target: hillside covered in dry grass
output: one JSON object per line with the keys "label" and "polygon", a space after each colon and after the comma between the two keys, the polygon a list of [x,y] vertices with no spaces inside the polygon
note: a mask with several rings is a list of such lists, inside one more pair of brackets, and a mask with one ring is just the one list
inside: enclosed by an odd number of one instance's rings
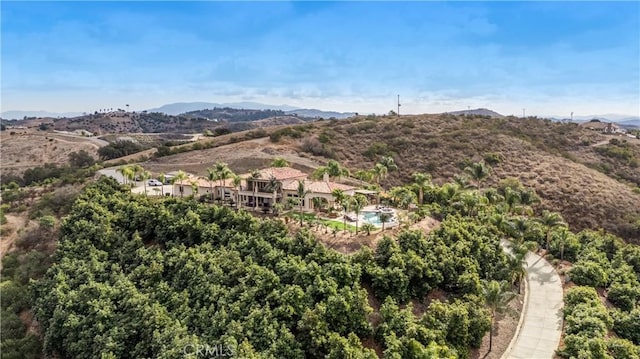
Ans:
{"label": "hillside covered in dry grass", "polygon": [[[575,230],[586,228],[603,228],[627,239],[639,239],[637,224],[640,218],[640,167],[640,145],[635,139],[601,135],[584,129],[573,123],[558,123],[546,120],[510,118],[493,119],[482,117],[458,117],[450,115],[424,115],[395,117],[361,117],[343,121],[318,122],[310,137],[324,143],[324,151],[351,169],[370,169],[382,155],[392,155],[400,170],[392,172],[384,185],[389,186],[409,182],[412,173],[418,171],[430,173],[437,184],[449,181],[471,161],[485,161],[493,164],[493,173],[488,182],[491,186],[508,177],[515,177],[535,190],[541,199],[541,207],[560,211]],[[303,138],[301,142],[310,140]]]}
{"label": "hillside covered in dry grass", "polygon": [[311,122],[301,125],[266,127],[259,134],[249,131],[203,140],[216,143],[212,148],[191,151],[154,159],[144,164],[153,171],[164,172],[180,168],[201,175],[216,161],[228,162],[233,170],[240,173],[266,166],[274,157],[284,157],[295,167],[309,171],[333,158],[354,172],[361,169],[370,170],[382,156],[392,156],[399,168],[381,182],[385,188],[411,182],[411,174],[415,172],[429,172],[435,184],[442,184],[463,173],[463,168],[472,162],[483,161],[492,166],[492,173],[486,185],[495,185],[507,178],[517,178],[525,185],[533,188],[542,200],[537,210],[549,209],[560,212],[574,230],[603,228],[629,240],[640,242],[640,166],[640,140],[618,136],[602,135],[580,127],[574,123],[559,123],[540,119],[496,118],[444,115],[420,115],[416,116],[387,117],[363,116],[349,119]]}

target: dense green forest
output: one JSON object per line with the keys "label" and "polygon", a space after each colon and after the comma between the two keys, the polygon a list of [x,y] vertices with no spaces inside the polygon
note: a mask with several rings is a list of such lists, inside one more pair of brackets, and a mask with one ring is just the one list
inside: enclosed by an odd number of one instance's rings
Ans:
{"label": "dense green forest", "polygon": [[[181,357],[196,346],[224,347],[243,357],[330,357],[375,358],[374,350],[363,347],[363,342],[379,342],[387,358],[428,357],[465,357],[469,348],[477,346],[489,328],[491,319],[483,298],[483,281],[507,279],[510,273],[498,237],[485,227],[459,216],[450,216],[438,230],[426,237],[418,232],[405,232],[396,239],[385,238],[374,252],[367,248],[350,257],[325,248],[304,230],[291,236],[280,219],[259,220],[245,212],[173,198],[157,200],[130,194],[113,181],[103,179],[85,189],[62,226],[54,264],[43,279],[33,287],[36,315],[42,326],[45,353],[65,357]],[[448,303],[433,301],[422,317],[413,316],[409,298],[421,298],[436,287],[450,294]],[[366,287],[383,302],[374,325]]]}
{"label": "dense green forest", "polygon": [[[454,182],[436,186],[425,173],[415,173],[411,184],[390,188],[382,199],[399,208],[418,207],[409,216],[413,221],[428,215],[442,221],[438,228],[428,233],[406,230],[380,240],[374,250],[366,246],[349,256],[324,247],[307,229],[312,222],[293,232],[278,218],[258,218],[242,210],[200,203],[192,198],[153,198],[132,194],[129,189],[105,177],[87,186],[70,208],[55,235],[59,237],[53,258],[38,250],[10,254],[3,259],[2,284],[2,353],[7,358],[40,357],[41,351],[47,356],[81,358],[198,357],[197,352],[231,354],[245,358],[378,358],[466,358],[490,330],[498,303],[490,299],[519,288],[523,275],[523,259],[527,251],[545,247],[546,259],[555,265],[574,262],[566,273],[575,285],[565,296],[565,341],[558,355],[569,358],[637,358],[640,339],[640,248],[602,231],[571,232],[558,213],[539,211],[536,193],[513,178],[501,181],[496,188],[482,187],[490,170],[479,162],[464,169],[468,177],[457,176]],[[43,198],[32,207],[41,224],[31,243],[55,234]],[[39,332],[28,331],[22,318],[28,308],[39,322]],[[504,253],[499,241],[508,238],[514,257]]]}

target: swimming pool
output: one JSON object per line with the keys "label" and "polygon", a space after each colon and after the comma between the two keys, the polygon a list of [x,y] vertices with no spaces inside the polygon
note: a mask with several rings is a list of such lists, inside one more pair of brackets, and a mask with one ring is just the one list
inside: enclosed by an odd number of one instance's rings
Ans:
{"label": "swimming pool", "polygon": [[[361,212],[361,218],[363,222],[372,224],[379,227],[382,226],[382,222],[380,220],[380,214],[383,212],[377,211],[365,211]],[[389,211],[385,211],[385,213],[388,213],[392,215],[392,219],[391,217],[386,223],[387,224],[391,223],[395,223],[394,217],[395,211],[391,210]]]}

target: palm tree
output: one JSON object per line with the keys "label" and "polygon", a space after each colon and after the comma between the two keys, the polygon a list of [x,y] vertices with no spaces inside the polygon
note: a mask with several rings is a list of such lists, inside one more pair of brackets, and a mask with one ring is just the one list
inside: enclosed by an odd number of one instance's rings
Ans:
{"label": "palm tree", "polygon": [[391,189],[390,193],[394,203],[401,208],[406,209],[412,204],[416,202],[416,197],[415,193],[406,186],[400,187],[395,187]]}
{"label": "palm tree", "polygon": [[490,338],[489,347],[489,353],[492,349],[493,330],[495,325],[495,318],[497,313],[502,313],[506,311],[508,303],[515,297],[515,293],[509,290],[508,285],[505,281],[497,281],[493,280],[491,281],[483,281],[483,293],[485,300],[485,306],[489,309],[491,316]]}
{"label": "palm tree", "polygon": [[240,176],[236,175],[232,176],[232,184],[234,188],[235,192],[235,200],[236,210],[239,206],[239,199],[240,201],[239,194],[239,188],[242,182],[242,178]]}
{"label": "palm tree", "polygon": [[196,198],[198,193],[199,187],[197,181],[191,181],[190,183],[192,190],[192,198]]}
{"label": "palm tree", "polygon": [[166,175],[164,173],[160,173],[157,178],[162,184],[161,188],[161,193],[164,198],[164,185],[166,181]]}
{"label": "palm tree", "polygon": [[461,189],[465,190],[470,188],[471,186],[469,182],[469,178],[468,177],[463,175],[455,174],[453,178],[454,180],[454,184],[455,184]]}
{"label": "palm tree", "polygon": [[506,234],[509,231],[510,223],[505,215],[501,213],[494,213],[490,218],[490,223],[494,225],[502,234]]}
{"label": "palm tree", "polygon": [[302,226],[303,222],[303,208],[304,200],[306,196],[311,191],[307,190],[306,190],[305,186],[304,181],[298,180],[297,194],[300,213],[300,226]]}
{"label": "palm tree", "polygon": [[232,177],[234,174],[229,168],[227,164],[222,162],[216,162],[214,166],[214,172],[216,173],[216,177],[220,184],[219,189],[221,192],[220,199],[220,203],[222,203],[224,196],[224,183],[227,179]]}
{"label": "palm tree", "polygon": [[346,231],[346,218],[348,207],[348,200],[343,190],[339,189],[336,189],[332,191],[332,195],[334,199],[334,203],[344,210],[343,219],[344,227]]}
{"label": "palm tree", "polygon": [[511,214],[513,210],[514,207],[519,203],[520,203],[520,192],[507,187],[505,190],[504,194],[505,202],[507,205],[507,209],[508,207],[507,213]]}
{"label": "palm tree", "polygon": [[458,185],[450,183],[445,183],[442,187],[441,185],[439,192],[440,192],[440,196],[449,204],[451,204],[458,200],[458,199],[460,195],[460,188]]}
{"label": "palm tree", "polygon": [[558,243],[562,262],[564,259],[564,253],[566,242],[569,240],[571,232],[565,227],[563,227],[558,233]]}
{"label": "palm tree", "polygon": [[322,166],[317,168],[312,174],[312,178],[318,179],[322,179],[322,178],[326,173],[331,178],[339,178],[343,176],[349,176],[351,171],[341,166],[338,162],[334,160],[330,160],[326,166]]}
{"label": "palm tree", "polygon": [[472,179],[476,181],[476,186],[479,191],[481,191],[481,182],[487,178],[490,174],[490,168],[485,165],[484,162],[475,162],[468,166],[463,169]]}
{"label": "palm tree", "polygon": [[396,165],[394,160],[393,157],[389,156],[383,156],[379,162],[382,165],[387,168],[388,172],[392,172],[396,170],[398,170],[398,166]]}
{"label": "palm tree", "polygon": [[463,192],[459,197],[459,201],[453,204],[457,207],[468,216],[474,216],[476,212],[476,208],[480,207],[481,202],[479,197],[475,192]]}
{"label": "palm tree", "polygon": [[424,191],[431,186],[431,175],[419,172],[417,172],[412,175],[413,180],[413,184],[418,190],[418,203],[422,205],[424,198]]}
{"label": "palm tree", "polygon": [[116,168],[116,172],[120,172],[121,173],[123,177],[123,181],[126,186],[128,184],[128,180],[133,177],[134,174],[131,166],[122,166],[117,169]]}
{"label": "palm tree", "polygon": [[140,172],[139,177],[142,182],[143,182],[144,190],[144,194],[147,195],[147,191],[146,187],[147,181],[150,177],[151,179],[151,173],[145,170],[144,170]]}
{"label": "palm tree", "polygon": [[527,264],[526,259],[526,254],[516,253],[517,254],[507,256],[507,266],[509,271],[511,275],[511,281],[512,286],[517,284],[517,289],[519,295],[522,280],[526,274],[526,268],[525,270]]}
{"label": "palm tree", "polygon": [[180,188],[180,196],[182,199],[184,191],[183,186],[183,181],[187,179],[188,178],[187,174],[183,171],[179,170],[174,177],[171,178],[172,185],[176,183],[174,182],[179,182]]}
{"label": "palm tree", "polygon": [[334,160],[330,160],[327,164],[326,166],[329,177],[334,178],[339,178],[343,176],[349,176],[350,174],[349,170],[347,169],[342,167],[338,162]]}
{"label": "palm tree", "polygon": [[265,188],[265,190],[272,192],[273,194],[272,200],[272,204],[275,204],[277,199],[277,194],[281,189],[283,184],[279,181],[273,176],[271,176]]}
{"label": "palm tree", "polygon": [[215,168],[210,168],[208,169],[207,170],[207,179],[209,183],[210,187],[210,193],[211,201],[213,204],[214,200],[214,188],[213,184],[217,179],[217,174],[214,169]]}
{"label": "palm tree", "polygon": [[533,190],[525,190],[520,193],[520,204],[523,206],[522,211],[527,212],[530,216],[531,212],[531,207],[535,204],[540,202],[539,198]]}
{"label": "palm tree", "polygon": [[144,169],[141,165],[137,164],[136,164],[131,165],[132,172],[133,170],[135,184],[137,185],[138,177],[139,179],[139,174],[144,171]]}
{"label": "palm tree", "polygon": [[515,218],[511,223],[510,230],[510,234],[518,243],[522,243],[528,231],[530,230],[531,226],[528,219],[520,216]]}
{"label": "palm tree", "polygon": [[373,224],[369,223],[364,223],[361,229],[366,232],[367,235],[370,235],[371,231],[376,229],[376,228]]}
{"label": "palm tree", "polygon": [[351,208],[354,212],[356,216],[356,232],[355,230],[356,236],[358,233],[358,228],[359,216],[362,210],[367,204],[367,199],[364,195],[360,194],[357,194],[351,198]]}
{"label": "palm tree", "polygon": [[382,231],[386,230],[385,229],[385,223],[389,222],[392,216],[391,213],[381,212],[379,215],[380,222],[382,223]]}
{"label": "palm tree", "polygon": [[289,167],[290,165],[290,164],[286,159],[279,157],[275,157],[277,158],[274,158],[270,165],[272,167]]}
{"label": "palm tree", "polygon": [[332,191],[332,195],[334,199],[334,203],[341,207],[343,202],[346,200],[346,196],[343,190],[339,189],[335,189]]}
{"label": "palm tree", "polygon": [[555,212],[551,212],[545,209],[542,216],[537,221],[546,227],[546,249],[548,250],[550,247],[550,238],[551,232],[554,228],[566,225],[561,215]]}
{"label": "palm tree", "polygon": [[319,211],[323,211],[325,204],[326,199],[325,199],[321,197],[313,197],[312,200],[313,205],[314,209],[318,210]]}
{"label": "palm tree", "polygon": [[487,200],[489,204],[494,205],[505,199],[498,193],[497,189],[492,188],[488,188],[483,194],[484,196]]}
{"label": "palm tree", "polygon": [[354,173],[355,178],[365,182],[372,182],[374,177],[373,173],[371,171],[365,170],[359,170]]}
{"label": "palm tree", "polygon": [[380,163],[376,163],[372,171],[376,184],[379,185],[381,180],[383,180],[387,176],[389,171],[388,168]]}

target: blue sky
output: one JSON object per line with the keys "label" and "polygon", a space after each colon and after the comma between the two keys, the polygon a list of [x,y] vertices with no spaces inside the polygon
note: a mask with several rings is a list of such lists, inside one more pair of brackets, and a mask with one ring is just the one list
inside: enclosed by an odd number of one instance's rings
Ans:
{"label": "blue sky", "polygon": [[524,107],[528,114],[569,116],[571,110],[577,115],[616,113],[640,116],[640,2],[206,2],[1,2],[2,58],[2,110],[90,111],[130,104],[132,109],[141,110],[173,102],[223,102],[250,101],[366,113],[384,113],[395,107],[396,94],[400,94],[404,113],[430,113],[486,106],[504,114],[521,114]]}

